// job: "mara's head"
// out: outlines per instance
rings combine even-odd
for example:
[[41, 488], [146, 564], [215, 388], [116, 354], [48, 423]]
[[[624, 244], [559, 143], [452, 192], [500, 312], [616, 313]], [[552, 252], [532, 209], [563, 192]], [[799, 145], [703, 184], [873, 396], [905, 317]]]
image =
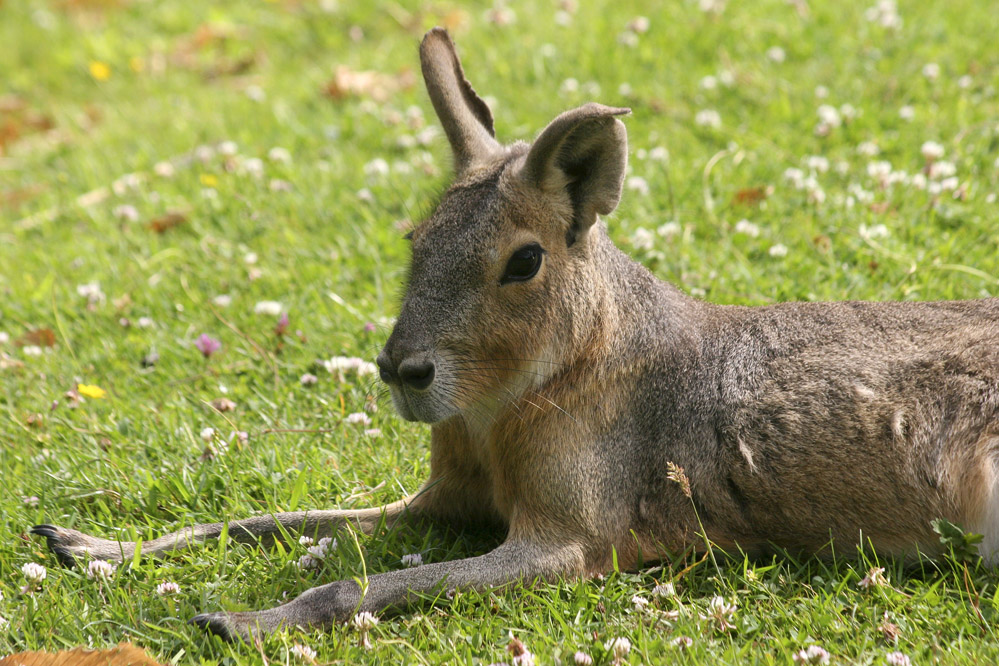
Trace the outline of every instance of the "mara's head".
[[627, 146], [625, 127], [616, 117], [629, 111], [591, 103], [558, 116], [529, 144], [502, 145], [495, 140], [491, 112], [466, 80], [454, 46], [445, 30], [435, 29], [426, 34], [419, 52], [428, 93], [453, 150], [455, 177], [436, 210], [410, 233], [412, 259], [409, 280], [397, 323], [378, 360], [381, 377], [389, 385], [396, 408], [405, 419], [434, 423], [462, 413], [490, 412], [505, 401], [516, 400], [558, 372], [587, 345], [599, 317], [599, 270], [594, 261], [599, 230], [594, 228], [598, 215], [608, 215], [617, 205], [626, 168]]

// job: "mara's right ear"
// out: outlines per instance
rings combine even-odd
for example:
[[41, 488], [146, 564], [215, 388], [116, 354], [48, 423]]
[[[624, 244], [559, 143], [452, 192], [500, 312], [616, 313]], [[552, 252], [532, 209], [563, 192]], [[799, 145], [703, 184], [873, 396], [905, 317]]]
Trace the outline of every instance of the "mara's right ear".
[[448, 138], [455, 158], [455, 169], [459, 176], [477, 161], [483, 161], [502, 149], [494, 137], [492, 112], [466, 79], [453, 42], [445, 29], [436, 27], [426, 33], [420, 47], [421, 66], [426, 86], [433, 105]]
[[570, 246], [591, 227], [598, 215], [607, 215], [615, 209], [620, 199], [627, 163], [627, 136], [624, 124], [614, 117], [630, 113], [630, 109], [610, 107], [593, 102], [560, 115], [543, 130], [531, 147], [521, 173], [522, 177], [530, 184], [544, 191], [567, 190], [573, 207], [573, 220], [566, 234], [567, 242]]

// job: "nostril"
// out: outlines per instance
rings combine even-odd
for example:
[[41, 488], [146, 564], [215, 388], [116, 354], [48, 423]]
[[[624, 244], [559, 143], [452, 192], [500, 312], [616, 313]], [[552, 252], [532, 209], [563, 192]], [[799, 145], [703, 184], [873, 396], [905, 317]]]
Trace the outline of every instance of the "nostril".
[[379, 375], [382, 381], [386, 383], [391, 383], [394, 378], [392, 371], [392, 365], [388, 355], [383, 352], [376, 358], [376, 364], [379, 370]]
[[433, 381], [435, 374], [435, 367], [432, 361], [425, 359], [406, 359], [399, 365], [398, 372], [399, 378], [409, 386], [415, 389], [420, 390], [426, 389]]

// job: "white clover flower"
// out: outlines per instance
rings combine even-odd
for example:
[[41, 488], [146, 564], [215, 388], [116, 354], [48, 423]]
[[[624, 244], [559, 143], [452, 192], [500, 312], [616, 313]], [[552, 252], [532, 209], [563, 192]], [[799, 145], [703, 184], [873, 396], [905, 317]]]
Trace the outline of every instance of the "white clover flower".
[[39, 497], [35, 496], [23, 496], [22, 499], [23, 504], [29, 508], [37, 508], [40, 502]]
[[307, 554], [300, 557], [296, 563], [299, 568], [305, 570], [313, 569], [317, 567], [319, 563], [319, 561], [310, 555]]
[[353, 425], [362, 425], [366, 426], [371, 424], [371, 419], [365, 412], [358, 412], [347, 415], [346, 422]]
[[671, 640], [671, 645], [680, 649], [683, 650], [690, 648], [693, 644], [693, 639], [685, 635], [681, 635]]
[[413, 553], [409, 554], [404, 554], [401, 559], [402, 565], [406, 567], [414, 567], [419, 566], [423, 564], [423, 559], [421, 553]]
[[8, 343], [10, 339], [10, 337], [8, 333], [1, 331], [0, 332], [0, 345], [4, 345]]
[[646, 33], [650, 28], [650, 20], [644, 16], [637, 16], [628, 22], [627, 29], [630, 31], [640, 34]]
[[180, 593], [180, 587], [176, 582], [166, 581], [159, 584], [156, 589], [157, 595], [163, 596], [176, 595]]
[[742, 234], [754, 238], [758, 237], [760, 234], [760, 230], [758, 226], [746, 219], [742, 219], [737, 222], [734, 227], [735, 233]]
[[216, 432], [214, 428], [210, 427], [207, 427], [201, 430], [200, 435], [201, 439], [206, 442], [211, 442], [215, 437]]
[[593, 658], [588, 654], [581, 651], [576, 651], [573, 657], [574, 664], [577, 666], [592, 666], [593, 662]]
[[390, 168], [388, 162], [381, 158], [375, 158], [364, 165], [363, 170], [365, 174], [370, 178], [376, 178], [385, 176], [390, 173]]
[[820, 122], [832, 128], [839, 127], [842, 123], [842, 117], [839, 110], [832, 106], [827, 104], [823, 104], [818, 107], [817, 112]]
[[938, 179], [950, 177], [956, 175], [956, 166], [952, 161], [939, 160], [930, 165], [928, 170], [928, 174], [931, 179]]
[[38, 586], [44, 581], [47, 575], [47, 570], [43, 565], [33, 562], [23, 564], [21, 568], [22, 573], [29, 584], [33, 586]]
[[795, 187], [798, 189], [802, 189], [805, 182], [805, 173], [801, 169], [794, 167], [790, 167], [784, 170], [783, 176], [784, 180], [791, 183]]
[[77, 291], [78, 295], [87, 299], [89, 304], [96, 304], [104, 302], [105, 296], [101, 289], [99, 282], [92, 282], [88, 283], [77, 285]]
[[111, 579], [114, 575], [115, 567], [109, 562], [105, 560], [93, 560], [89, 562], [86, 574], [88, 578], [100, 581], [106, 581]]
[[133, 222], [139, 220], [139, 213], [135, 206], [124, 204], [115, 207], [112, 211], [112, 215], [116, 218], [122, 220]]
[[633, 48], [637, 46], [639, 42], [638, 34], [630, 31], [626, 31], [619, 34], [617, 38], [618, 43], [629, 48]]
[[817, 645], [813, 645], [805, 649], [800, 650], [792, 656], [795, 663], [808, 664], [816, 664], [825, 665], [829, 663], [831, 654], [823, 648]]
[[934, 161], [942, 158], [945, 153], [945, 147], [936, 141], [927, 141], [922, 144], [920, 151], [923, 157], [928, 161]]
[[856, 149], [857, 153], [863, 156], [873, 157], [879, 154], [880, 150], [877, 144], [872, 141], [865, 141], [858, 145]]
[[318, 382], [318, 378], [314, 375], [310, 373], [304, 373], [300, 378], [300, 383], [304, 386], [309, 386], [314, 385]]
[[291, 162], [291, 153], [286, 149], [282, 147], [273, 147], [268, 152], [268, 159], [274, 162], [285, 163]]
[[653, 596], [662, 598], [667, 597], [672, 597], [676, 596], [676, 592], [674, 584], [670, 582], [655, 585], [652, 591]]
[[648, 183], [644, 178], [637, 176], [633, 176], [627, 179], [626, 185], [627, 189], [635, 191], [644, 196], [649, 194], [650, 190]]
[[735, 75], [732, 71], [727, 69], [723, 69], [718, 72], [718, 80], [723, 86], [731, 88], [735, 85]]
[[370, 650], [371, 644], [367, 637], [367, 633], [376, 626], [379, 622], [378, 618], [370, 612], [364, 611], [355, 615], [352, 621], [353, 626], [360, 632], [360, 646]]
[[153, 170], [156, 175], [165, 178], [171, 178], [175, 173], [175, 167], [169, 162], [162, 161], [154, 164]]
[[886, 655], [885, 662], [891, 666], [911, 666], [912, 663], [910, 657], [899, 651], [895, 651]]
[[638, 250], [648, 251], [654, 249], [654, 234], [646, 228], [640, 227], [633, 233], [631, 240], [633, 246]]
[[232, 156], [238, 154], [238, 144], [232, 141], [224, 141], [219, 144], [217, 149], [219, 154], [226, 156]]
[[574, 93], [578, 92], [580, 86], [578, 80], [574, 78], [570, 77], [563, 81], [560, 87], [560, 92], [564, 94], [565, 93]]
[[940, 66], [936, 63], [932, 62], [926, 64], [922, 69], [923, 76], [932, 81], [937, 79], [940, 75], [941, 71]]
[[862, 238], [870, 240], [871, 239], [884, 238], [888, 237], [890, 233], [886, 225], [882, 224], [874, 225], [870, 227], [864, 224], [861, 224], [858, 230], [859, 234]]
[[682, 232], [682, 227], [677, 221], [671, 221], [657, 227], [656, 233], [661, 237], [668, 239], [672, 238], [678, 235]]
[[785, 257], [788, 253], [788, 249], [784, 244], [778, 243], [773, 245], [769, 248], [768, 252], [770, 256], [776, 258], [780, 258]]
[[271, 316], [277, 316], [283, 313], [285, 310], [284, 306], [279, 302], [275, 301], [259, 301], [254, 307], [254, 314], [261, 314]]
[[805, 159], [805, 163], [808, 168], [819, 173], [825, 173], [829, 170], [830, 164], [828, 158], [821, 156], [809, 156]]
[[625, 637], [617, 637], [607, 641], [604, 645], [604, 649], [613, 655], [615, 662], [619, 662], [625, 658], [629, 653], [632, 647], [629, 639]]
[[712, 75], [709, 75], [702, 77], [699, 83], [699, 87], [704, 90], [714, 90], [719, 86], [718, 78]]
[[696, 112], [694, 120], [696, 125], [704, 127], [708, 127], [713, 129], [717, 129], [721, 127], [722, 122], [720, 114], [715, 109], [703, 109]]
[[317, 655], [316, 651], [312, 648], [306, 645], [296, 643], [290, 648], [289, 652], [292, 656], [299, 660], [309, 663], [314, 663], [316, 659]]
[[725, 632], [736, 628], [733, 622], [737, 607], [736, 602], [728, 603], [722, 596], [714, 596], [710, 602], [706, 614], [701, 615], [701, 620], [707, 620], [713, 623], [718, 631]]
[[786, 59], [786, 52], [781, 46], [772, 46], [766, 52], [766, 57], [774, 63], [783, 63]]
[[839, 111], [840, 115], [844, 121], [849, 121], [855, 119], [859, 114], [859, 112], [852, 104], [846, 103], [840, 106]]
[[973, 84], [973, 78], [969, 75], [964, 75], [958, 78], [958, 87], [962, 89], [966, 89], [970, 88]]
[[312, 546], [314, 544], [314, 540], [312, 537], [305, 535], [301, 535], [298, 540], [299, 544], [306, 547]]
[[815, 97], [819, 99], [823, 99], [827, 98], [829, 94], [829, 89], [825, 86], [819, 85], [815, 87], [814, 93]]
[[382, 430], [379, 428], [369, 428], [362, 431], [365, 436], [376, 438], [382, 436]]
[[905, 105], [899, 108], [899, 116], [902, 120], [909, 121], [913, 120], [915, 117], [915, 110], [913, 106], [909, 105]]
[[649, 600], [644, 597], [640, 595], [634, 595], [630, 600], [635, 610], [640, 612], [646, 609], [649, 604]]
[[151, 318], [147, 316], [144, 316], [137, 319], [136, 324], [137, 328], [150, 328], [155, 325], [155, 321]]
[[872, 587], [887, 586], [888, 584], [888, 580], [884, 575], [885, 568], [881, 567], [872, 567], [867, 574], [858, 584], [859, 587], [866, 590]]

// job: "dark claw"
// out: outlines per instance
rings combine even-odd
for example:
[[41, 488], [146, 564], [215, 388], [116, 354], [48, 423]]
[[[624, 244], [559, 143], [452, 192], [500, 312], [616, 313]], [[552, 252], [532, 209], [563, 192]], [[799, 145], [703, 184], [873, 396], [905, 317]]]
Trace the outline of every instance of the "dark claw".
[[30, 529], [30, 533], [50, 538], [58, 538], [59, 534], [59, 528], [49, 524], [43, 524], [34, 526]]
[[71, 568], [75, 566], [77, 562], [76, 556], [66, 547], [60, 543], [64, 536], [59, 528], [49, 524], [35, 525], [30, 529], [30, 533], [45, 537], [49, 548], [56, 556], [60, 564], [67, 568]]
[[199, 614], [189, 620], [189, 624], [193, 624], [218, 636], [227, 642], [231, 642], [235, 639], [224, 620], [217, 614]]
[[66, 568], [73, 568], [77, 563], [76, 556], [72, 554], [69, 550], [61, 546], [55, 546], [50, 543], [49, 546], [51, 551], [56, 555], [57, 559], [62, 566]]

